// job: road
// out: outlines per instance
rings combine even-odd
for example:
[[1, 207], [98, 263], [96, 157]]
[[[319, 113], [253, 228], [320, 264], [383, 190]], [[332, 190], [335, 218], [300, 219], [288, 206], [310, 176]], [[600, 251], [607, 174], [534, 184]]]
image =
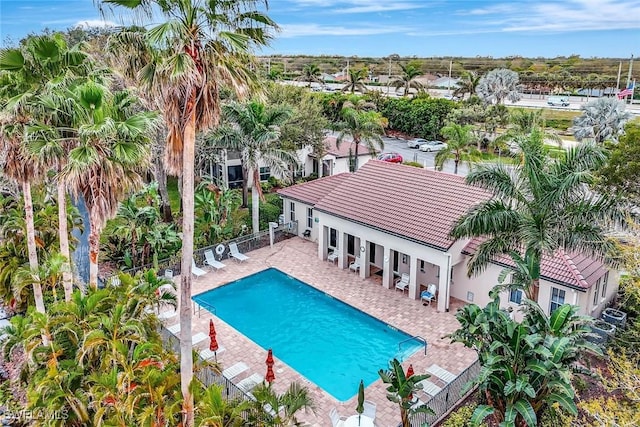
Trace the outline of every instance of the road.
[[[407, 147], [407, 141], [403, 139], [398, 139], [386, 137], [383, 137], [384, 145], [384, 152], [396, 152], [401, 154], [404, 161], [415, 161], [420, 163], [425, 167], [432, 170], [436, 167], [434, 161], [436, 153], [431, 153], [423, 152], [418, 149], [412, 149]], [[451, 161], [444, 164], [443, 171], [446, 172], [453, 173], [455, 164]], [[458, 168], [458, 174], [463, 176], [468, 173], [468, 166], [461, 163]]]

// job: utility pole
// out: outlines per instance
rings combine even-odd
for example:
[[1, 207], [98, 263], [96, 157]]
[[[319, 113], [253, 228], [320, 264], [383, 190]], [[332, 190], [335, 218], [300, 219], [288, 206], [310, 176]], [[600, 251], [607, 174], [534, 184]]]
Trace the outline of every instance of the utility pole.
[[[629, 70], [628, 73], [627, 84], [625, 88], [629, 88], [631, 84], [632, 71], [633, 65], [633, 55], [632, 53], [630, 60]], [[629, 98], [629, 103], [630, 105], [633, 101], [633, 92]]]
[[617, 77], [616, 90], [618, 91], [620, 89], [619, 87], [621, 76], [622, 65], [622, 61], [620, 61], [619, 66], [618, 74]]
[[387, 90], [387, 94], [389, 97], [390, 93], [390, 85], [391, 67], [391, 56], [389, 56], [389, 62], [388, 73]]
[[451, 82], [452, 66], [452, 60], [450, 60], [449, 72], [448, 79], [448, 90], [447, 95], [450, 96], [451, 96], [451, 89], [450, 91], [451, 86]]

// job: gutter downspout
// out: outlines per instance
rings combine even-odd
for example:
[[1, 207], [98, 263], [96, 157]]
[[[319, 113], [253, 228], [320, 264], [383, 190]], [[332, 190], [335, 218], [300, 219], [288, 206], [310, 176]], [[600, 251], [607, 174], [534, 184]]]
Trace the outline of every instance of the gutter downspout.
[[446, 254], [447, 256], [447, 267], [446, 272], [447, 276], [446, 283], [447, 283], [446, 290], [445, 311], [445, 312], [449, 312], [450, 310], [450, 297], [451, 275], [451, 254], [447, 252]]

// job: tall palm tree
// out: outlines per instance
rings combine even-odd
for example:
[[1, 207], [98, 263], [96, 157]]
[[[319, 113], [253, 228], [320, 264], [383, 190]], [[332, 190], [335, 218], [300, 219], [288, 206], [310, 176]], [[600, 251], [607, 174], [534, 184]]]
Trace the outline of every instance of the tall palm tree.
[[403, 88], [403, 96], [409, 95], [411, 87], [419, 91], [424, 90], [424, 85], [419, 81], [415, 79], [423, 73], [419, 69], [410, 64], [406, 65], [399, 64], [402, 70], [402, 75], [399, 76], [390, 81], [389, 84], [391, 86], [396, 90], [401, 87]]
[[454, 163], [454, 174], [457, 174], [458, 166], [461, 161], [466, 161], [470, 163], [478, 159], [480, 155], [480, 151], [476, 148], [472, 131], [473, 127], [470, 125], [461, 125], [453, 123], [442, 128], [441, 132], [445, 136], [448, 147], [438, 152], [435, 157], [435, 165], [440, 171], [447, 161], [453, 159]]
[[480, 76], [476, 72], [472, 71], [465, 71], [462, 75], [457, 87], [454, 92], [454, 95], [459, 96], [462, 98], [468, 93], [470, 96], [476, 93], [476, 89], [478, 85], [480, 80]]
[[[220, 86], [226, 82], [233, 91], [243, 95], [247, 84], [254, 81], [255, 75], [252, 70], [259, 67], [250, 67], [249, 49], [266, 45], [271, 37], [271, 30], [278, 28], [269, 17], [254, 8], [267, 3], [261, 0], [223, 0], [215, 2], [200, 0], [111, 0], [100, 2], [101, 5], [113, 5], [144, 12], [141, 16], [152, 17], [162, 14], [167, 20], [137, 37], [124, 37], [151, 47], [155, 52], [143, 66], [140, 75], [147, 89], [158, 93], [163, 101], [161, 110], [168, 128], [167, 166], [170, 171], [182, 176], [183, 236], [181, 271], [190, 272], [193, 254], [194, 200], [194, 156], [196, 132], [206, 130], [218, 124], [220, 115]], [[191, 337], [191, 274], [182, 274], [180, 289], [181, 358], [180, 368], [184, 410], [183, 427], [193, 426], [193, 397], [189, 388], [193, 375], [193, 366]]]
[[[480, 165], [465, 178], [468, 184], [484, 188], [492, 192], [494, 197], [473, 207], [456, 221], [450, 235], [455, 238], [480, 237], [484, 239], [468, 263], [468, 275], [479, 273], [497, 256], [511, 252], [526, 253], [532, 269], [539, 271], [539, 266], [543, 255], [553, 256], [558, 250], [576, 251], [607, 260], [616, 247], [606, 235], [608, 228], [616, 221], [623, 224], [625, 218], [619, 204], [609, 195], [590, 192], [587, 186], [594, 181], [593, 172], [601, 167], [606, 159], [603, 149], [591, 143], [586, 143], [570, 149], [562, 159], [552, 159], [545, 149], [541, 130], [535, 130], [528, 135], [520, 137], [516, 141], [523, 156], [523, 163], [509, 168], [502, 164]], [[537, 300], [539, 277], [532, 277], [529, 294]]]
[[315, 82], [320, 84], [324, 83], [320, 76], [320, 70], [317, 64], [308, 64], [303, 67], [302, 74], [295, 79], [298, 81], [302, 81], [307, 82], [310, 84], [307, 86], [311, 87], [311, 83]]
[[343, 86], [341, 90], [345, 92], [355, 93], [355, 91], [359, 91], [362, 93], [366, 93], [367, 89], [364, 83], [364, 81], [367, 76], [367, 71], [365, 68], [357, 69], [351, 68], [353, 69], [348, 70], [347, 79]]
[[372, 154], [379, 150], [384, 150], [384, 143], [381, 137], [384, 133], [384, 129], [388, 124], [388, 120], [378, 112], [369, 110], [373, 105], [363, 100], [355, 102], [351, 101], [345, 102], [342, 111], [342, 121], [336, 124], [335, 128], [339, 133], [335, 143], [338, 146], [343, 143], [346, 137], [350, 140], [349, 142], [355, 144], [354, 159], [352, 172], [357, 171], [358, 167], [358, 163], [359, 147], [360, 143], [365, 143]]
[[586, 104], [581, 107], [583, 113], [574, 119], [572, 128], [575, 138], [579, 141], [587, 139], [592, 139], [596, 144], [601, 144], [608, 140], [617, 143], [619, 136], [624, 134], [624, 126], [631, 118], [631, 113], [625, 110], [625, 103], [613, 98], [600, 98]]
[[74, 93], [74, 106], [78, 144], [70, 151], [68, 161], [60, 175], [71, 187], [72, 192], [77, 196], [82, 195], [87, 207], [90, 220], [89, 247], [89, 262], [90, 270], [89, 285], [94, 288], [98, 286], [98, 264], [100, 236], [107, 220], [115, 216], [120, 202], [131, 192], [141, 187], [143, 169], [148, 161], [149, 151], [149, 135], [153, 132], [156, 121], [156, 115], [146, 112], [135, 112], [138, 107], [137, 100], [125, 91], [112, 94], [106, 87], [90, 81], [77, 87]]
[[252, 221], [253, 233], [257, 233], [259, 229], [259, 203], [263, 197], [260, 182], [260, 165], [266, 165], [274, 175], [287, 177], [291, 165], [297, 165], [297, 159], [291, 151], [281, 149], [278, 143], [280, 135], [280, 126], [286, 122], [291, 116], [292, 112], [290, 108], [282, 106], [278, 106], [270, 108], [259, 102], [253, 101], [245, 104], [237, 103], [231, 103], [223, 106], [223, 114], [229, 125], [220, 126], [212, 134], [212, 143], [222, 148], [240, 152], [243, 172], [243, 193], [246, 194], [249, 183], [251, 183], [252, 203]]

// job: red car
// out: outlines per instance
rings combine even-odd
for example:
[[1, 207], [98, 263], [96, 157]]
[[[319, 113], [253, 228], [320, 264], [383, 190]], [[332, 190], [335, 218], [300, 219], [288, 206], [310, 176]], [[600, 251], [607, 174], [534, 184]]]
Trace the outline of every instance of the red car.
[[379, 160], [394, 163], [401, 163], [403, 162], [403, 158], [399, 153], [393, 152], [389, 152], [387, 153], [383, 153], [379, 155], [378, 154], [377, 160]]

